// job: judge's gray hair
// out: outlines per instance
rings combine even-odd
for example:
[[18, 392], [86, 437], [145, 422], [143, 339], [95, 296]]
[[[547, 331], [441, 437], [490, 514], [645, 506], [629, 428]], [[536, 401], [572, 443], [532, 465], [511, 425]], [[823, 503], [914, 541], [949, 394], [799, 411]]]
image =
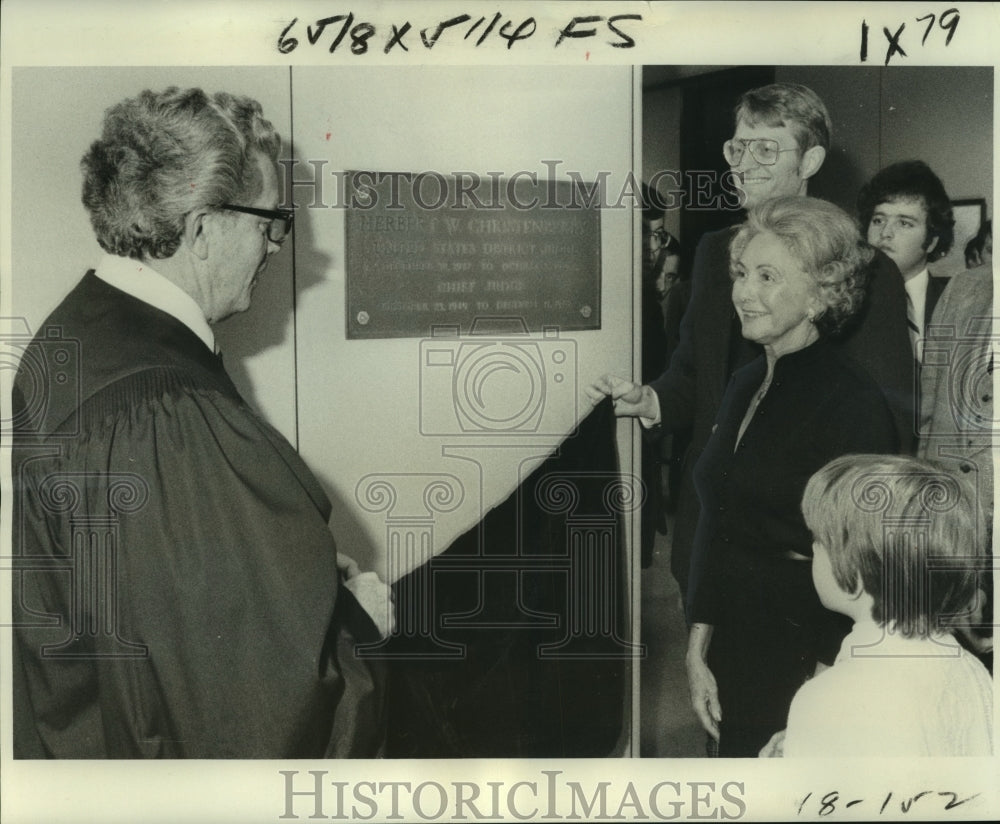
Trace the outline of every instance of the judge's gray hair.
[[176, 252], [184, 231], [185, 217], [194, 210], [258, 197], [262, 183], [256, 153], [276, 161], [281, 139], [255, 99], [221, 92], [208, 96], [203, 90], [171, 87], [161, 92], [145, 91], [106, 110], [102, 136], [92, 144], [80, 162], [84, 177], [82, 198], [101, 248], [110, 253], [139, 260], [168, 258]]

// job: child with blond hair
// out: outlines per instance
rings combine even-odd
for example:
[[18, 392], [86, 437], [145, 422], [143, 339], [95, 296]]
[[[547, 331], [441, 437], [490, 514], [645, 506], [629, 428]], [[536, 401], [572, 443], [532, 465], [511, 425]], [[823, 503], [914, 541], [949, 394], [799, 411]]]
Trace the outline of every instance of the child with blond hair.
[[794, 756], [986, 756], [992, 753], [992, 680], [982, 663], [958, 644], [950, 630], [968, 621], [980, 596], [979, 570], [988, 574], [986, 529], [972, 488], [958, 477], [926, 461], [900, 456], [851, 454], [832, 461], [810, 477], [801, 506], [813, 539], [812, 580], [824, 606], [855, 620], [833, 667], [818, 674], [799, 689], [791, 705], [782, 745], [778, 734], [760, 754]]

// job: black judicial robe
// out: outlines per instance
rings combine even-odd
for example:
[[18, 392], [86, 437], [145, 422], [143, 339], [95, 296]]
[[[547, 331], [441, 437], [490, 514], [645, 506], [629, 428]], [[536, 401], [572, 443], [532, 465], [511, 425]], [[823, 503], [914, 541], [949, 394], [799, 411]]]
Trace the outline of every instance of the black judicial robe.
[[196, 335], [172, 317], [108, 285], [90, 272], [55, 310], [24, 354], [15, 385], [14, 501], [15, 757], [96, 758], [181, 757], [213, 758], [370, 757], [380, 751], [383, 690], [380, 678], [353, 654], [355, 641], [375, 642], [378, 632], [350, 593], [338, 584], [337, 553], [327, 522], [331, 507], [319, 484], [286, 440], [245, 404], [217, 358]]

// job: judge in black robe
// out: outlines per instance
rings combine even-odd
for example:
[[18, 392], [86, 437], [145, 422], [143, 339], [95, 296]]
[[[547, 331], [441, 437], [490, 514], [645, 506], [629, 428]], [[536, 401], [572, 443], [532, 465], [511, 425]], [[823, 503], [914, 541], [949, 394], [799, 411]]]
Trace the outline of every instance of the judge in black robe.
[[[290, 228], [290, 218], [277, 210], [276, 135], [255, 101], [192, 89], [145, 93], [108, 111], [103, 136], [84, 157], [84, 199], [101, 243], [111, 253], [70, 292], [23, 353], [14, 389], [14, 756], [94, 758], [179, 757], [216, 758], [371, 757], [381, 750], [382, 683], [374, 669], [355, 656], [355, 644], [379, 639], [377, 628], [343, 582], [329, 525], [330, 502], [289, 443], [243, 401], [213, 350], [209, 324], [248, 307], [251, 285]], [[182, 215], [168, 227], [153, 221], [171, 210]], [[211, 177], [222, 168], [239, 176]], [[205, 177], [189, 183], [192, 167]]]

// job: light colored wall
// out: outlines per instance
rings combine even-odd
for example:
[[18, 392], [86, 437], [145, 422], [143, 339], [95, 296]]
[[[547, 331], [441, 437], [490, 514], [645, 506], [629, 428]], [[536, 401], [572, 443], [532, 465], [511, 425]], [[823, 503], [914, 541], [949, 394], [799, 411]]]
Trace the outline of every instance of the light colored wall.
[[883, 130], [881, 159], [882, 165], [913, 158], [926, 160], [942, 180], [951, 198], [986, 197], [989, 214], [993, 211], [993, 68], [956, 66], [947, 68], [903, 67], [882, 73], [881, 121]]
[[[183, 68], [17, 69], [14, 76], [13, 217], [13, 308], [35, 329], [58, 301], [101, 256], [80, 201], [79, 158], [98, 133], [105, 108], [144, 89], [194, 85], [256, 97], [286, 140], [282, 155], [305, 159], [327, 159], [327, 170], [366, 168], [396, 171], [534, 171], [543, 179], [548, 173], [542, 161], [560, 160], [557, 176], [573, 171], [591, 180], [607, 169], [610, 190], [622, 186], [634, 160], [632, 68], [295, 68]], [[215, 327], [227, 366], [241, 390], [298, 448], [335, 502], [332, 527], [342, 551], [395, 577], [402, 569], [385, 570], [387, 513], [359, 503], [356, 487], [369, 475], [387, 476], [401, 494], [393, 515], [423, 504], [422, 491], [436, 475], [455, 481], [458, 494], [451, 511], [434, 515], [434, 550], [443, 549], [511, 491], [590, 407], [581, 387], [604, 371], [630, 375], [633, 364], [633, 208], [608, 209], [602, 214], [602, 329], [560, 335], [560, 345], [575, 358], [575, 369], [545, 397], [549, 437], [490, 435], [469, 438], [420, 434], [420, 340], [414, 339], [347, 341], [344, 330], [344, 215], [340, 209], [300, 209], [293, 241], [274, 257], [255, 292], [252, 310]], [[634, 423], [621, 421], [617, 432], [625, 472], [631, 471]]]
[[830, 200], [853, 215], [858, 190], [881, 167], [880, 154], [882, 135], [880, 92], [882, 69], [878, 67], [851, 67], [810, 66], [804, 67], [777, 67], [775, 81], [801, 83], [813, 89], [826, 104], [833, 124], [833, 143], [823, 167], [809, 185], [809, 194]]
[[[321, 476], [334, 501], [338, 540], [343, 549], [379, 559], [385, 557], [386, 519], [424, 513], [419, 491], [435, 474], [459, 485], [463, 504], [434, 518], [434, 551], [440, 551], [504, 498], [559, 439], [502, 433], [476, 435], [422, 435], [420, 415], [435, 415], [454, 401], [450, 387], [438, 385], [421, 410], [420, 339], [346, 340], [345, 329], [344, 211], [312, 208], [296, 234], [300, 451]], [[576, 69], [550, 66], [509, 68], [428, 67], [417, 70], [297, 68], [294, 76], [295, 148], [299, 160], [327, 159], [327, 169], [374, 169], [382, 171], [501, 172], [505, 177], [523, 169], [547, 177], [543, 160], [559, 160], [557, 177], [576, 170], [588, 181], [610, 170], [609, 189], [623, 186], [632, 162], [631, 68]], [[568, 432], [589, 406], [581, 387], [604, 371], [630, 375], [632, 362], [633, 296], [633, 208], [607, 209], [602, 215], [602, 330], [560, 334], [560, 339], [575, 355], [577, 371], [566, 375], [576, 386], [547, 384], [546, 417], [552, 431]], [[370, 475], [385, 476], [400, 495], [392, 512], [368, 511], [359, 502], [358, 483]], [[625, 461], [629, 461], [631, 424], [618, 425]]]
[[[883, 165], [905, 159], [921, 159], [926, 161], [941, 179], [951, 199], [986, 198], [988, 216], [993, 216], [993, 68], [962, 66], [943, 70], [920, 67], [901, 67], [896, 71], [884, 71], [881, 101], [883, 132], [881, 161]], [[964, 269], [964, 239], [958, 237], [950, 254], [930, 267], [936, 274], [953, 274]]]

